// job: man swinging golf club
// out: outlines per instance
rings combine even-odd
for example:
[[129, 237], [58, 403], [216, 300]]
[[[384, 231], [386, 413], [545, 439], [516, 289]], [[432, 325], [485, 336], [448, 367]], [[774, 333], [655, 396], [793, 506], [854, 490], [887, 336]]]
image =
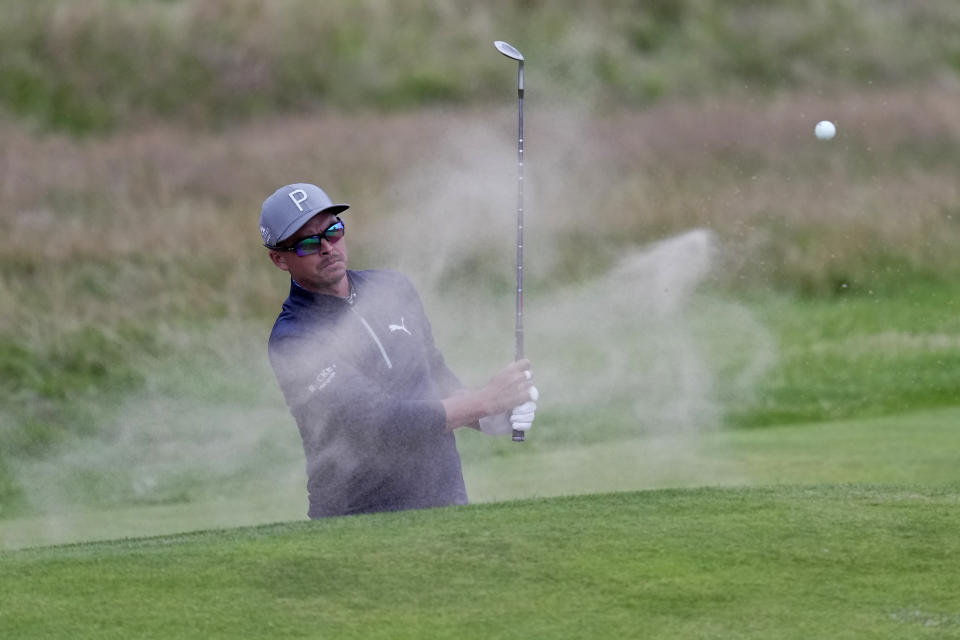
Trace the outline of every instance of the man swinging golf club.
[[300, 433], [306, 458], [309, 518], [465, 504], [467, 500], [453, 429], [469, 426], [494, 435], [528, 431], [534, 419], [537, 396], [529, 361], [522, 358], [504, 367], [482, 389], [466, 390], [447, 366], [434, 342], [431, 327], [414, 286], [401, 273], [381, 270], [356, 271], [348, 269], [344, 222], [338, 217], [350, 205], [333, 203], [324, 191], [312, 184], [299, 183], [282, 186], [263, 202], [260, 218], [260, 232], [273, 264], [291, 275], [290, 291], [271, 333], [268, 348], [271, 365]]

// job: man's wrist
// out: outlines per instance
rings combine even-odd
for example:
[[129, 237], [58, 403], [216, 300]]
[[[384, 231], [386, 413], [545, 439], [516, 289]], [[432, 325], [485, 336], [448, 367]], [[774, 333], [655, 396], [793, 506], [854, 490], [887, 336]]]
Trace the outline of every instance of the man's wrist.
[[468, 426], [479, 429], [478, 420], [485, 415], [475, 392], [469, 392], [465, 390], [461, 391], [441, 401], [446, 413], [446, 430], [451, 431], [462, 426]]

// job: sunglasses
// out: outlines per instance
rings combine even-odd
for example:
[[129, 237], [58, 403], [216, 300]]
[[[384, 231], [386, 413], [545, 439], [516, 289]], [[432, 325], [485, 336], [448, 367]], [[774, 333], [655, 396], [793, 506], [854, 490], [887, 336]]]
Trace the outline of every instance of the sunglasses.
[[274, 249], [277, 251], [296, 252], [297, 256], [302, 257], [318, 253], [321, 247], [321, 240], [325, 239], [331, 244], [338, 242], [345, 235], [345, 230], [344, 223], [337, 217], [337, 221], [331, 225], [320, 234], [304, 238], [297, 242], [293, 247], [278, 248]]

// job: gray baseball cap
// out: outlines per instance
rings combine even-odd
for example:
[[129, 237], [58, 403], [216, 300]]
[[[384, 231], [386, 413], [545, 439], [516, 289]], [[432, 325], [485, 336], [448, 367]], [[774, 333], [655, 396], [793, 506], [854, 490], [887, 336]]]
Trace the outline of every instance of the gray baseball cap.
[[260, 218], [260, 230], [264, 245], [269, 248], [275, 247], [281, 242], [291, 236], [314, 216], [322, 212], [338, 214], [349, 208], [349, 204], [334, 204], [326, 193], [315, 185], [307, 183], [295, 183], [279, 188], [263, 202]]

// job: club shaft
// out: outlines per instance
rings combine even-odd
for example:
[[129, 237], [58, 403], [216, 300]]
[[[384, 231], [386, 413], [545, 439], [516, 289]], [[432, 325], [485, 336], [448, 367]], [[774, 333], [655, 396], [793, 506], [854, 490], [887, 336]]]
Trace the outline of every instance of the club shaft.
[[[523, 299], [523, 279], [524, 191], [523, 108], [523, 63], [520, 61], [518, 68], [518, 183], [517, 210], [517, 250], [516, 295], [515, 350], [516, 361], [524, 357]], [[526, 439], [524, 431], [513, 430], [512, 440], [516, 442], [522, 442]]]
[[524, 204], [524, 183], [523, 140], [523, 129], [522, 98], [519, 99], [521, 106], [519, 110], [518, 125], [519, 134], [518, 139], [518, 179], [517, 202], [516, 229], [516, 318], [515, 326], [516, 346], [516, 360], [524, 358], [523, 303], [523, 260], [524, 228], [523, 212]]

